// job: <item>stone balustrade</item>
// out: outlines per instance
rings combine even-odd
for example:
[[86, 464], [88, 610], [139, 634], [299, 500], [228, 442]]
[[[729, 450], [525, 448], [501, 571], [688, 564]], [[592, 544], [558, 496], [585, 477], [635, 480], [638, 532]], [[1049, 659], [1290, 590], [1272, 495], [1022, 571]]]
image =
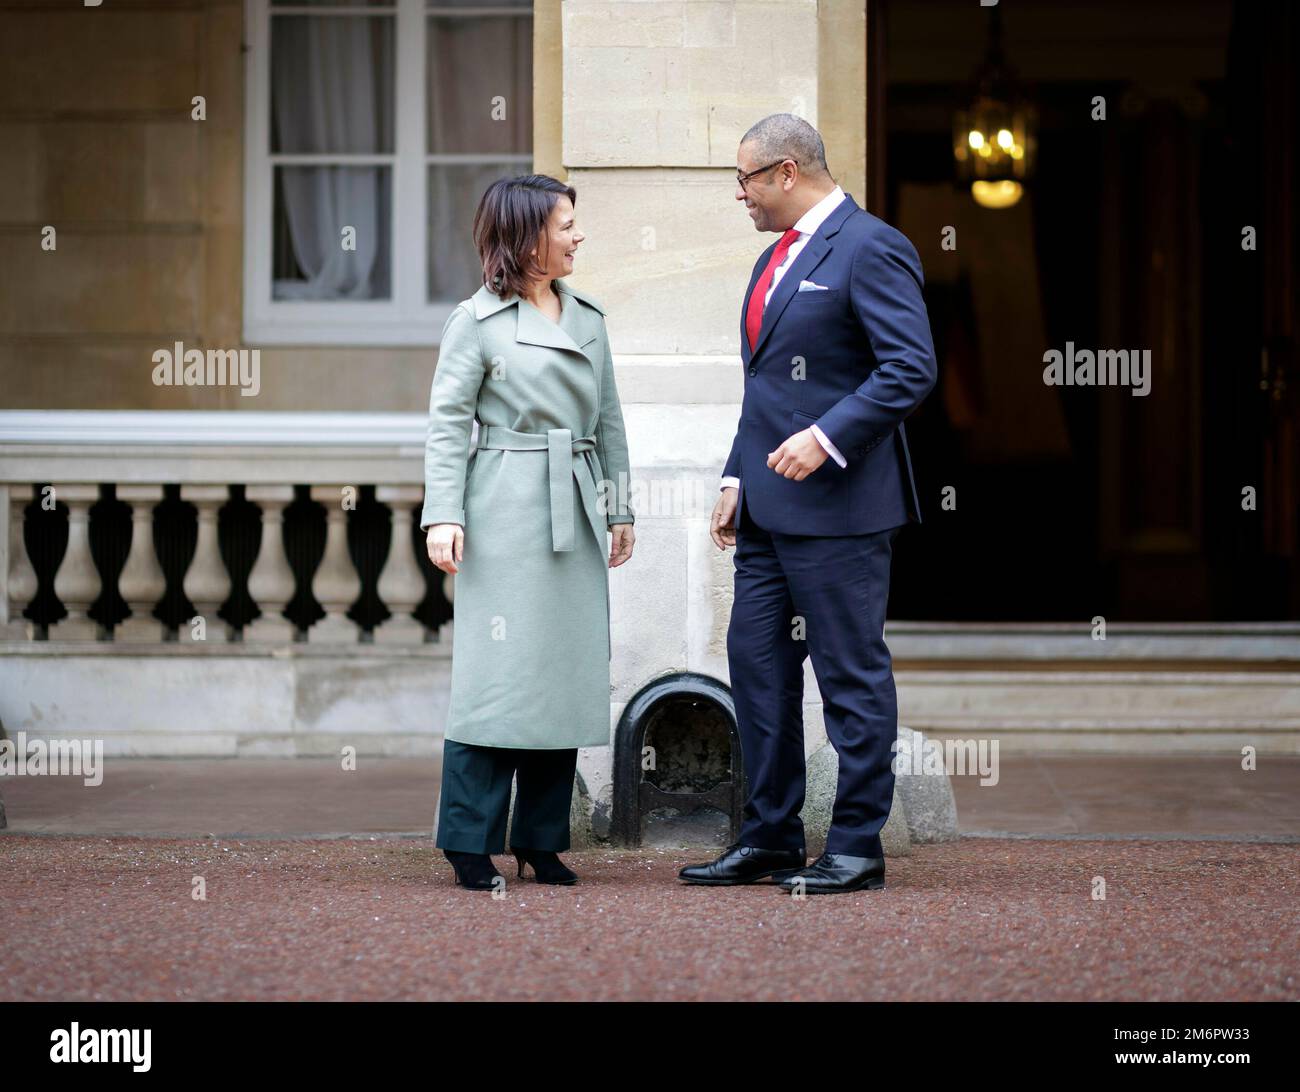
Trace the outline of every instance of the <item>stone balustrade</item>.
[[[415, 523], [422, 498], [424, 413], [0, 412], [0, 723], [35, 737], [98, 731], [111, 754], [336, 754], [344, 746], [379, 754], [422, 754], [441, 731], [449, 696], [452, 581], [429, 564]], [[1293, 621], [1153, 623], [1110, 621], [1100, 641], [1091, 618], [1045, 623], [891, 620], [887, 627], [904, 723], [935, 738], [998, 737], [1009, 751], [1214, 752], [1296, 753], [1300, 748], [1300, 624]], [[671, 500], [713, 490], [735, 426], [737, 402], [710, 402], [717, 364], [632, 357], [617, 362], [635, 480], [651, 487], [639, 497], [635, 559], [610, 573], [612, 623], [611, 726], [640, 687], [667, 673], [689, 671], [728, 681], [725, 650], [733, 561], [707, 538], [708, 509]], [[613, 785], [606, 753], [597, 747], [578, 766], [593, 796], [607, 801]], [[805, 730], [809, 754], [824, 741], [816, 681], [809, 663], [805, 672]]]
[[[424, 414], [11, 411], [0, 414], [0, 635], [11, 640], [225, 643], [418, 644], [437, 640], [439, 627], [450, 618], [448, 581], [422, 557], [416, 524], [423, 498]], [[323, 508], [324, 540], [318, 562], [301, 562], [296, 573], [287, 546], [286, 510], [298, 503]], [[237, 501], [256, 545], [251, 567], [240, 574], [223, 553], [222, 512]], [[113, 562], [111, 544], [96, 537], [93, 508], [110, 500], [116, 504], [121, 567]], [[164, 558], [186, 554], [169, 625], [163, 604], [169, 590]], [[385, 556], [370, 577], [375, 593], [366, 607], [356, 555], [377, 550]], [[162, 521], [157, 517], [170, 492], [172, 505], [192, 506], [191, 522]], [[30, 555], [34, 540], [62, 537], [66, 526], [66, 545]], [[309, 585], [296, 611], [289, 608], [302, 583]], [[183, 540], [190, 526], [195, 536], [192, 552]], [[176, 617], [175, 603], [188, 604], [183, 618]], [[43, 582], [53, 589], [39, 603]], [[42, 520], [42, 535], [30, 524]]]

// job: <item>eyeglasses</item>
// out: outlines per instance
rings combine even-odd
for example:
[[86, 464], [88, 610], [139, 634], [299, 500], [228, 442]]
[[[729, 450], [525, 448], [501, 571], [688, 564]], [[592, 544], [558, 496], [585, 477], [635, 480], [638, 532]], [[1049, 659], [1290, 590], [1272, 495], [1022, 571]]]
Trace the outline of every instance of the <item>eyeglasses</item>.
[[747, 182], [755, 176], [780, 165], [788, 159], [794, 161], [792, 157], [787, 156], [771, 164], [743, 174], [737, 169], [737, 182], [743, 191], [747, 192]]

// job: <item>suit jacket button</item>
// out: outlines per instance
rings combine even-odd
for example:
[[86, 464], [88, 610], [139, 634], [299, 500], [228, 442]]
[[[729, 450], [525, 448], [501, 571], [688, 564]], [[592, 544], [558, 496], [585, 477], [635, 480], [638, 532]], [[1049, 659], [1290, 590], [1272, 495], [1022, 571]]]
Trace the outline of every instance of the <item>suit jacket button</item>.
[[748, 370], [748, 375], [752, 376], [756, 375], [756, 368], [750, 367]]

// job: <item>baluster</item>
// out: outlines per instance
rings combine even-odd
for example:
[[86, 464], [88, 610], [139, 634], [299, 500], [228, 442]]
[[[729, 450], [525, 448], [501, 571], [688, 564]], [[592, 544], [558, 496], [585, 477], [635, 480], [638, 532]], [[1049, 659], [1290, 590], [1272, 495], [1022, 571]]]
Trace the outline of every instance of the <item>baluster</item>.
[[423, 502], [422, 487], [397, 485], [376, 487], [376, 499], [390, 507], [392, 512], [390, 548], [376, 588], [385, 606], [392, 612], [390, 617], [374, 630], [374, 641], [381, 644], [416, 644], [425, 641], [425, 627], [410, 614], [425, 594], [425, 585], [412, 548], [412, 509]]
[[[196, 613], [204, 618], [204, 641], [214, 643], [225, 643], [229, 638], [228, 625], [218, 617], [217, 611], [230, 594], [231, 581], [220, 556], [218, 537], [218, 511], [228, 498], [228, 487], [221, 485], [181, 485], [181, 499], [196, 505], [198, 512], [198, 532], [195, 553], [183, 580], [183, 590], [194, 606]], [[179, 628], [180, 642], [194, 641], [192, 620], [186, 620]]]
[[98, 637], [100, 627], [87, 613], [99, 594], [101, 586], [100, 576], [94, 564], [89, 541], [89, 508], [99, 497], [99, 486], [90, 484], [55, 486], [55, 498], [67, 504], [69, 513], [67, 548], [55, 578], [54, 591], [69, 614], [49, 630], [51, 639], [68, 640], [92, 640]]
[[341, 505], [341, 485], [320, 485], [311, 487], [310, 493], [313, 500], [324, 505], [327, 516], [325, 552], [312, 580], [313, 594], [327, 614], [308, 630], [308, 641], [330, 643], [355, 642], [359, 640], [359, 627], [346, 616], [346, 612], [360, 594], [361, 582], [350, 557], [347, 541], [347, 512]]
[[293, 594], [294, 576], [283, 545], [283, 510], [293, 498], [293, 487], [289, 485], [251, 485], [246, 488], [246, 498], [260, 506], [262, 513], [262, 531], [259, 552], [248, 578], [248, 592], [262, 613], [244, 629], [244, 641], [288, 643], [292, 641], [296, 627], [282, 613]]
[[120, 642], [161, 642], [164, 635], [164, 625], [151, 613], [165, 592], [166, 580], [155, 550], [153, 527], [154, 508], [163, 498], [163, 487], [159, 484], [124, 484], [117, 487], [117, 498], [131, 505], [132, 532], [128, 556], [119, 578], [118, 589], [131, 611], [131, 615], [114, 627], [113, 639]]
[[0, 613], [4, 613], [2, 630], [5, 635], [17, 639], [33, 639], [35, 625], [23, 617], [23, 610], [35, 596], [38, 586], [37, 576], [28, 556], [24, 540], [24, 509], [32, 500], [33, 492], [31, 485], [18, 484], [0, 488], [0, 500], [7, 491], [8, 496], [0, 510], [0, 519], [8, 516], [8, 533], [5, 537], [8, 545], [6, 594], [0, 599]]

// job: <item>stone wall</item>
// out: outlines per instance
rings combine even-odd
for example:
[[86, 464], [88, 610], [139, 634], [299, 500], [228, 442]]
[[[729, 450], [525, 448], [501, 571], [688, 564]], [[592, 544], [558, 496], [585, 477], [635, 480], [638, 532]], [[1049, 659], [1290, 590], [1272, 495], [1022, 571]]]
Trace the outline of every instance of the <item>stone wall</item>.
[[[231, 387], [156, 387], [150, 380], [152, 351], [181, 339], [189, 347], [242, 348], [244, 76], [242, 0], [114, 0], [97, 8], [30, 6], [0, 10], [0, 139], [7, 167], [0, 175], [0, 388], [3, 408], [420, 411], [426, 404], [436, 348], [262, 347], [262, 393], [250, 399]], [[616, 354], [738, 352], [738, 300], [754, 257], [766, 243], [733, 208], [730, 179], [738, 135], [763, 113], [794, 109], [822, 127], [835, 176], [861, 200], [864, 171], [864, 6], [860, 0], [631, 0], [621, 3], [539, 0], [535, 5], [535, 168], [571, 179], [581, 192], [581, 226], [590, 234], [576, 281], [608, 303]], [[57, 230], [57, 251], [40, 249], [45, 226]], [[190, 118], [195, 95], [206, 98], [206, 121]], [[624, 397], [644, 398], [633, 368]]]

